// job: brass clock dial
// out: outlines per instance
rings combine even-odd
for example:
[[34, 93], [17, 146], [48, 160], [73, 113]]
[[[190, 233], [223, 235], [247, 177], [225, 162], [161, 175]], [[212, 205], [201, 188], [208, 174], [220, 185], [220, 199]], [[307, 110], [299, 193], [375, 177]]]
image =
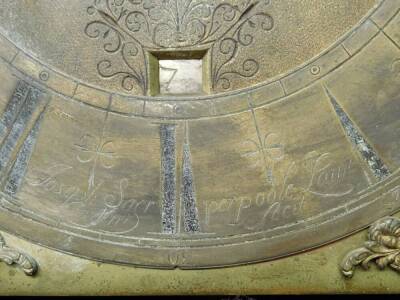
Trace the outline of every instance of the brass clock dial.
[[102, 261], [160, 268], [203, 268], [228, 266], [268, 260], [306, 250], [338, 239], [364, 227], [381, 217], [394, 212], [400, 207], [400, 51], [399, 2], [386, 0], [325, 0], [267, 1], [172, 0], [164, 1], [134, 0], [48, 0], [30, 1], [0, 1], [0, 173], [1, 183], [0, 228], [32, 241], [63, 252]]

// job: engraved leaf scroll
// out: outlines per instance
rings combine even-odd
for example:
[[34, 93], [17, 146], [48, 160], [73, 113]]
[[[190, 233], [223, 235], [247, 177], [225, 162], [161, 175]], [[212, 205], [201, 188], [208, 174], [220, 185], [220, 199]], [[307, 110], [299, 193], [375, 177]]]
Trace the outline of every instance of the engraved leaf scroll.
[[341, 272], [347, 277], [352, 277], [356, 266], [360, 265], [365, 269], [369, 269], [369, 263], [374, 261], [379, 268], [383, 269], [389, 266], [396, 271], [400, 271], [400, 219], [393, 217], [386, 217], [376, 222], [370, 227], [368, 235], [368, 240], [363, 247], [354, 250], [348, 253], [341, 264]]
[[85, 32], [88, 37], [95, 39], [103, 40], [103, 49], [108, 58], [101, 60], [97, 65], [98, 74], [105, 79], [119, 78], [122, 88], [127, 91], [135, 91], [145, 95], [148, 87], [148, 79], [146, 51], [155, 51], [168, 48], [182, 50], [196, 47], [211, 51], [211, 84], [214, 89], [227, 90], [231, 88], [231, 78], [236, 77], [252, 77], [258, 72], [260, 67], [258, 61], [253, 58], [240, 57], [246, 54], [239, 48], [251, 46], [255, 39], [254, 32], [269, 32], [274, 26], [273, 18], [266, 12], [266, 7], [270, 4], [269, 0], [252, 1], [248, 0], [233, 1], [233, 3], [198, 0], [165, 0], [161, 1], [143, 0], [95, 0], [93, 5], [87, 9], [88, 14], [97, 18], [86, 25]]

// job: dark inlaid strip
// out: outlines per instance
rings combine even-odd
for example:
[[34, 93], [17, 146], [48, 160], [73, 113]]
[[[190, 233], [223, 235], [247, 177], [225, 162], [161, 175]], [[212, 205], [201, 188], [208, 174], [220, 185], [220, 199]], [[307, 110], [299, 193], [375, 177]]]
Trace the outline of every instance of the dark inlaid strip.
[[162, 193], [163, 197], [162, 206], [162, 229], [163, 233], [173, 234], [176, 233], [176, 134], [175, 125], [171, 124], [162, 124], [160, 128], [161, 146], [161, 165], [162, 187]]
[[40, 126], [43, 116], [44, 112], [43, 111], [36, 121], [33, 127], [29, 133], [22, 146], [18, 154], [14, 164], [8, 176], [4, 191], [10, 195], [16, 194], [20, 187], [26, 172], [29, 161], [33, 152]]
[[19, 140], [22, 136], [36, 108], [40, 98], [40, 91], [33, 88], [29, 88], [28, 95], [8, 133], [4, 139], [1, 145], [0, 150], [0, 172], [3, 172], [5, 167], [9, 164], [11, 158], [14, 150], [17, 145]]
[[181, 200], [184, 207], [184, 228], [185, 232], [192, 233], [200, 231], [200, 226], [198, 217], [198, 213], [196, 205], [196, 197], [192, 167], [190, 150], [187, 124], [185, 130], [185, 140], [183, 148], [182, 180]]
[[22, 107], [26, 100], [29, 90], [29, 85], [23, 81], [19, 81], [16, 88], [10, 101], [8, 102], [0, 121], [0, 144], [11, 129], [13, 124], [15, 121]]
[[356, 126], [343, 109], [337, 101], [336, 99], [327, 88], [325, 88], [326, 92], [335, 111], [338, 116], [343, 127], [349, 140], [359, 153], [363, 160], [367, 163], [369, 168], [378, 180], [382, 180], [391, 174], [389, 170], [377, 153], [373, 148], [362, 135]]

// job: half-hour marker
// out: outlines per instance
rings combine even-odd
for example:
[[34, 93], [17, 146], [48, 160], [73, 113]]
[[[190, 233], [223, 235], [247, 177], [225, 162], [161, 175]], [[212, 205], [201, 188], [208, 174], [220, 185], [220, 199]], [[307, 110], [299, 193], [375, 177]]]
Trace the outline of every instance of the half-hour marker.
[[162, 124], [160, 127], [161, 149], [161, 165], [162, 187], [162, 195], [163, 199], [162, 204], [162, 227], [163, 233], [173, 234], [176, 233], [176, 141], [175, 124]]
[[390, 175], [390, 171], [379, 156], [378, 154], [362, 135], [357, 127], [349, 117], [329, 90], [325, 86], [325, 90], [345, 132], [348, 139], [356, 150], [357, 150], [361, 157], [367, 164], [369, 168], [374, 175], [378, 180], [382, 180]]
[[11, 99], [7, 105], [0, 120], [0, 172], [2, 185], [6, 193], [11, 194], [17, 193], [26, 171], [29, 160], [33, 151], [43, 114], [47, 104], [47, 100], [44, 100], [44, 96], [42, 92], [25, 82], [20, 80]]
[[0, 143], [2, 143], [7, 134], [10, 130], [17, 117], [20, 110], [23, 105], [26, 101], [29, 90], [29, 85], [23, 81], [19, 81], [16, 88], [10, 101], [8, 102], [0, 121]]
[[22, 182], [31, 156], [34, 149], [35, 144], [41, 121], [42, 121], [43, 114], [37, 119], [33, 128], [31, 129], [29, 134], [25, 140], [21, 148], [18, 153], [15, 161], [8, 176], [7, 181], [5, 185], [4, 191], [8, 194], [16, 194]]
[[183, 149], [182, 174], [181, 200], [181, 204], [184, 208], [184, 228], [185, 232], [192, 233], [200, 231], [200, 226], [198, 218], [198, 213], [196, 205], [196, 198], [194, 180], [191, 160], [191, 156], [189, 142], [189, 137], [188, 126], [186, 122], [185, 127], [185, 135]]
[[183, 139], [182, 160], [182, 168], [180, 192], [180, 202], [177, 204], [178, 187], [176, 186], [177, 180], [177, 172], [176, 167], [177, 163], [176, 154], [177, 141], [176, 136], [176, 124], [160, 124], [161, 152], [161, 177], [162, 181], [161, 185], [162, 203], [161, 215], [162, 221], [162, 234], [181, 234], [181, 224], [183, 224], [183, 231], [190, 234], [200, 232], [200, 227], [196, 202], [196, 196], [189, 141], [188, 126], [186, 122], [185, 127], [185, 135]]

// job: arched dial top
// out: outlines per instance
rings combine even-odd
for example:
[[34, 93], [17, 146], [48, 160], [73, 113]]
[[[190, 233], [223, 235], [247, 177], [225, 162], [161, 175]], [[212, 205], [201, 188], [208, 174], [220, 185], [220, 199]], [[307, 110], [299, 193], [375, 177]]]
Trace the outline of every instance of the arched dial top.
[[383, 1], [364, 0], [240, 1], [173, 0], [167, 1], [128, 0], [62, 1], [39, 0], [35, 2], [17, 1], [0, 4], [0, 137], [0, 177], [1, 181], [0, 228], [57, 250], [102, 261], [163, 268], [207, 268], [241, 264], [277, 258], [321, 245], [347, 235], [400, 208], [400, 95], [399, 91], [400, 57], [400, 2], [387, 0]]

